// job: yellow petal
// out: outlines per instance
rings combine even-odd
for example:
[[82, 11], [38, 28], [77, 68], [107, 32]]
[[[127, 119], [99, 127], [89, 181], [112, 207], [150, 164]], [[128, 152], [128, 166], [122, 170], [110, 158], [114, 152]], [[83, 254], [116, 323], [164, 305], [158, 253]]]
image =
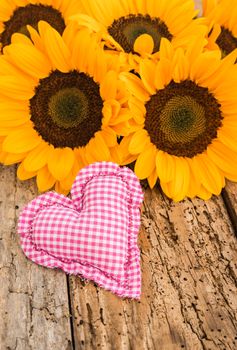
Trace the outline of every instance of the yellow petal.
[[117, 136], [114, 130], [109, 127], [106, 127], [101, 130], [101, 134], [106, 143], [108, 147], [112, 147], [116, 146], [117, 142]]
[[83, 166], [76, 160], [75, 161], [72, 170], [66, 178], [60, 181], [60, 187], [69, 192], [71, 189], [73, 183], [80, 170], [81, 170]]
[[6, 0], [1, 0], [1, 8], [0, 19], [1, 21], [5, 21], [9, 20], [9, 19], [12, 15], [13, 11], [11, 3]]
[[70, 51], [69, 50], [59, 33], [53, 28], [48, 24], [46, 22], [40, 21], [38, 25], [40, 34], [42, 39], [44, 43], [45, 49], [47, 53], [54, 68], [58, 69], [60, 71], [65, 73], [68, 72], [72, 68], [70, 63], [71, 57]]
[[132, 118], [132, 115], [129, 109], [127, 108], [121, 108], [117, 116], [116, 117], [112, 116], [109, 123], [111, 126], [120, 124], [127, 121]]
[[144, 151], [144, 149], [151, 143], [147, 131], [144, 129], [140, 129], [142, 130], [138, 130], [132, 137], [129, 146], [129, 150], [130, 154], [138, 154]]
[[74, 153], [71, 149], [67, 147], [68, 148], [51, 148], [48, 157], [48, 168], [50, 172], [55, 179], [60, 181], [64, 179], [71, 172], [74, 162], [75, 158]]
[[66, 196], [69, 194], [70, 190], [65, 189], [61, 186], [61, 182], [59, 182], [57, 181], [55, 185], [55, 191], [58, 192], [58, 193], [63, 195]]
[[103, 117], [103, 125], [106, 126], [109, 124], [111, 118], [117, 118], [117, 116], [119, 113], [121, 106], [119, 102], [115, 100], [107, 100], [106, 102], [105, 100], [102, 111]]
[[219, 129], [218, 134], [218, 139], [233, 151], [237, 152], [237, 141], [236, 137], [237, 133], [237, 121], [236, 123], [236, 128], [231, 128], [226, 126], [226, 125]]
[[157, 181], [157, 176], [156, 169], [155, 169], [148, 178], [148, 182], [151, 189], [154, 188], [155, 185]]
[[27, 25], [27, 29], [30, 34], [31, 39], [34, 44], [35, 47], [39, 50], [44, 53], [45, 51], [44, 44], [41, 37], [40, 36], [37, 30], [32, 27], [29, 25]]
[[230, 173], [237, 174], [237, 166], [236, 168], [237, 160], [237, 152], [235, 152], [221, 142], [219, 141], [214, 141], [207, 149], [207, 153], [208, 155], [216, 165], [217, 167], [221, 169], [225, 172]]
[[[30, 38], [29, 39], [26, 35], [19, 33], [14, 33], [11, 38], [11, 43], [14, 44], [22, 44], [32, 46], [33, 44]], [[10, 52], [8, 50], [9, 46], [5, 48], [4, 48], [4, 53], [6, 52]], [[7, 48], [7, 51], [5, 51], [6, 50]]]
[[110, 153], [108, 147], [105, 142], [105, 141], [100, 133], [101, 132], [98, 132], [93, 139], [91, 139], [88, 145], [87, 150], [91, 155], [96, 161], [108, 161], [110, 158]]
[[40, 192], [44, 192], [49, 190], [53, 187], [55, 183], [55, 179], [50, 173], [47, 166], [45, 166], [37, 172], [37, 178], [36, 180], [38, 188]]
[[191, 79], [200, 83], [204, 82], [208, 77], [215, 73], [215, 72], [218, 68], [219, 67], [221, 62], [219, 58], [217, 56], [217, 51], [208, 51], [199, 55], [191, 65], [190, 72], [190, 77]]
[[143, 103], [134, 97], [130, 97], [132, 98], [129, 98], [128, 104], [134, 119], [137, 123], [142, 124], [145, 122], [145, 118], [146, 110], [144, 103]]
[[3, 127], [15, 127], [24, 124], [30, 120], [30, 116], [28, 111], [21, 110], [17, 110], [11, 109], [11, 105], [8, 109], [1, 108], [1, 105], [0, 108], [0, 126]]
[[29, 153], [24, 160], [24, 167], [26, 171], [36, 171], [42, 168], [47, 164], [49, 151], [50, 151], [50, 147], [47, 143], [43, 142], [41, 142], [38, 146], [31, 151]]
[[35, 92], [34, 93], [35, 84], [29, 79], [23, 78], [23, 76], [10, 76], [6, 75], [8, 76], [0, 76], [0, 94], [1, 94], [8, 97], [19, 100], [28, 100], [34, 96]]
[[105, 77], [102, 81], [100, 87], [100, 94], [103, 100], [114, 99], [116, 98], [117, 90], [117, 83], [118, 75], [115, 71], [111, 71], [107, 73]]
[[124, 137], [116, 147], [115, 151], [117, 154], [118, 163], [121, 165], [126, 165], [130, 163], [137, 158], [137, 154], [136, 156], [131, 155], [128, 150], [130, 142], [131, 142], [132, 135], [130, 135], [125, 137]]
[[160, 59], [164, 59], [165, 58], [169, 60], [173, 60], [172, 59], [174, 55], [174, 49], [170, 41], [167, 39], [163, 37], [162, 39], [161, 37], [160, 48]]
[[28, 153], [12, 153], [0, 152], [1, 155], [0, 160], [4, 165], [12, 165], [20, 162], [24, 159], [27, 154]]
[[174, 157], [165, 152], [161, 151], [158, 151], [156, 159], [156, 169], [158, 176], [162, 182], [166, 183], [171, 181], [174, 177], [175, 167]]
[[129, 91], [131, 93], [139, 99], [144, 102], [148, 100], [150, 96], [149, 95], [145, 88], [145, 87], [140, 78], [139, 78], [135, 75], [131, 73], [121, 73], [120, 75], [120, 79], [126, 84], [127, 88]]
[[154, 41], [151, 35], [147, 34], [142, 34], [135, 40], [134, 47], [134, 51], [142, 56], [143, 56], [146, 54], [152, 54], [152, 53], [154, 49]]
[[1, 56], [0, 57], [0, 74], [3, 75], [11, 75], [20, 74], [20, 73], [19, 69], [18, 69], [10, 63], [4, 55], [3, 55]]
[[193, 158], [194, 171], [195, 171], [202, 184], [206, 189], [208, 191], [216, 195], [219, 195], [221, 191], [223, 183], [223, 176], [221, 173], [212, 161], [210, 157], [206, 156], [207, 155], [203, 154], [200, 155]]
[[135, 172], [139, 179], [144, 179], [150, 176], [153, 171], [155, 168], [155, 160], [157, 152], [157, 150], [155, 146], [151, 144], [150, 146], [141, 153], [139, 155], [136, 161], [135, 168]]
[[52, 65], [48, 59], [43, 53], [33, 46], [22, 44], [13, 44], [6, 47], [6, 52], [9, 57], [9, 60], [26, 73], [33, 77], [41, 79], [47, 77], [52, 69]]
[[188, 79], [189, 75], [189, 62], [187, 58], [184, 54], [184, 51], [180, 48], [178, 48], [175, 52], [172, 62], [172, 68], [173, 74], [172, 72], [173, 80], [178, 83], [179, 83], [184, 80]]
[[197, 194], [198, 197], [204, 200], [208, 200], [212, 197], [212, 193], [207, 190], [204, 186], [201, 186]]
[[111, 161], [116, 163], [120, 165], [122, 161], [119, 150], [119, 146], [118, 144], [115, 146], [110, 148], [111, 160]]
[[193, 161], [193, 159], [191, 158], [186, 158], [187, 163], [188, 161], [190, 172], [190, 180], [189, 187], [187, 193], [187, 197], [192, 198], [193, 198], [196, 196], [197, 196], [199, 189], [200, 191], [201, 185], [200, 181], [198, 178], [194, 170]]
[[173, 200], [177, 202], [183, 200], [187, 195], [189, 187], [190, 179], [190, 172], [188, 162], [182, 157], [174, 157], [175, 167], [175, 171], [174, 176], [171, 182], [169, 183], [170, 187], [170, 193], [172, 197]]
[[7, 152], [16, 153], [21, 153], [29, 151], [33, 149], [37, 146], [42, 142], [36, 131], [31, 127], [27, 127], [20, 129], [20, 128], [11, 132], [6, 138], [3, 143], [3, 150]]
[[17, 176], [19, 179], [23, 181], [26, 180], [30, 179], [37, 175], [37, 172], [32, 172], [26, 171], [25, 167], [24, 169], [24, 165], [25, 164], [21, 163], [18, 168], [17, 171]]
[[140, 75], [145, 87], [150, 94], [153, 95], [156, 93], [156, 88], [154, 82], [154, 74], [156, 67], [155, 63], [150, 60], [146, 59], [142, 60], [141, 61], [139, 71]]
[[162, 84], [162, 86], [165, 86], [169, 84], [171, 80], [172, 76], [172, 62], [169, 60], [165, 58], [159, 61], [156, 67], [156, 71], [154, 73], [156, 78], [155, 82], [157, 89], [159, 89], [158, 84]]

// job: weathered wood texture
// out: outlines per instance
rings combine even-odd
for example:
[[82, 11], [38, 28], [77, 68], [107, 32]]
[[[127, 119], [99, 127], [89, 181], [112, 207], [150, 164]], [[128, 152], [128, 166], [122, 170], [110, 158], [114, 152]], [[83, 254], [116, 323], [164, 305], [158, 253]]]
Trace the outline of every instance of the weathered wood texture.
[[0, 165], [0, 315], [0, 350], [28, 350], [32, 349], [43, 350], [67, 350], [71, 349], [71, 335], [67, 283], [65, 274], [60, 271], [50, 270], [40, 267], [26, 259], [20, 247], [19, 238], [16, 233], [16, 227], [18, 214], [22, 207], [35, 197], [37, 193], [33, 182], [20, 183], [16, 179], [15, 168], [5, 168]]
[[176, 204], [161, 195], [158, 189], [151, 191], [147, 188], [142, 214], [142, 224], [139, 242], [141, 250], [142, 266], [142, 302], [121, 300], [107, 292], [97, 288], [91, 282], [86, 286], [76, 277], [70, 277], [70, 287], [73, 310], [73, 319], [76, 349], [149, 349], [170, 350], [183, 349], [196, 350], [237, 349], [237, 326], [236, 275], [237, 247], [235, 235], [221, 197], [216, 197], [207, 202], [196, 199], [192, 201], [188, 200]]

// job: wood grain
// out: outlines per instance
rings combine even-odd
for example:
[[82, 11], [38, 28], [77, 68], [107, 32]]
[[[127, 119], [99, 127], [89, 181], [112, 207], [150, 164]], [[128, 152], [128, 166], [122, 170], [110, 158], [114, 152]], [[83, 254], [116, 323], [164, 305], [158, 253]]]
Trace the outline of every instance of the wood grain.
[[65, 274], [59, 271], [46, 269], [30, 262], [23, 254], [19, 242], [19, 238], [16, 232], [16, 226], [19, 210], [37, 195], [34, 183], [29, 181], [22, 183], [16, 181], [15, 167], [4, 167], [0, 166], [0, 220], [1, 224], [0, 235], [0, 347], [1, 350], [29, 350], [33, 349], [42, 350], [68, 350], [72, 348], [71, 343], [71, 338], [70, 321], [67, 286]]
[[237, 248], [236, 239], [225, 207], [221, 197], [215, 197], [207, 203], [197, 199], [189, 200], [176, 204], [161, 195], [158, 189], [152, 191], [146, 189], [139, 243], [141, 250], [142, 272], [142, 298], [140, 302], [135, 301], [121, 300], [107, 292], [95, 287], [92, 282], [86, 285], [76, 277], [70, 277], [70, 287], [74, 321], [75, 349], [142, 349], [174, 350], [181, 349], [200, 350], [237, 349], [237, 323], [236, 278]]

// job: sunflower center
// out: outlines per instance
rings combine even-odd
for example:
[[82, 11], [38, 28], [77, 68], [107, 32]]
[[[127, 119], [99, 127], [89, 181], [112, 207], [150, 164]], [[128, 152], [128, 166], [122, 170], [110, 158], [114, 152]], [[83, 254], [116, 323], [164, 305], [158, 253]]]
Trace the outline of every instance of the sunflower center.
[[66, 129], [71, 127], [75, 127], [79, 125], [87, 118], [89, 110], [88, 109], [89, 105], [85, 94], [77, 88], [66, 88], [59, 91], [54, 95], [50, 99], [48, 105], [48, 112], [52, 119], [58, 126]]
[[108, 29], [109, 34], [114, 38], [127, 53], [134, 52], [134, 45], [137, 38], [143, 34], [147, 34], [151, 36], [154, 42], [154, 46], [153, 53], [157, 52], [159, 51], [161, 38], [164, 37], [171, 40], [173, 36], [169, 31], [168, 28], [164, 22], [158, 18], [152, 18], [148, 15], [143, 15], [139, 14], [135, 15], [131, 14], [126, 17], [122, 17], [114, 21]]
[[3, 47], [10, 44], [12, 34], [16, 33], [16, 32], [24, 34], [30, 36], [26, 26], [30, 25], [37, 29], [38, 27], [37, 25], [40, 20], [43, 20], [47, 22], [57, 30], [61, 35], [65, 28], [65, 24], [64, 20], [60, 11], [50, 6], [40, 4], [32, 5], [34, 4], [29, 4], [23, 7], [17, 7], [8, 21], [4, 22], [4, 29], [0, 36], [0, 41]]
[[49, 77], [41, 79], [35, 91], [35, 95], [30, 101], [31, 119], [38, 134], [48, 143], [60, 148], [68, 147], [73, 148], [85, 146], [97, 131], [101, 130], [103, 101], [102, 101], [99, 90], [99, 85], [91, 78], [85, 74], [74, 70], [68, 73], [63, 73], [56, 70], [51, 73]]
[[233, 50], [237, 48], [237, 38], [234, 37], [231, 31], [226, 28], [222, 27], [221, 28], [221, 32], [219, 36], [216, 41], [221, 50], [223, 54], [223, 56], [225, 56], [232, 52]]
[[207, 88], [200, 87], [190, 80], [187, 80], [180, 83], [171, 82], [167, 87], [153, 95], [146, 105], [147, 115], [146, 113], [145, 128], [149, 134], [152, 142], [157, 148], [166, 152], [172, 155], [192, 158], [196, 155], [201, 153], [206, 150], [208, 146], [217, 136], [217, 131], [222, 124], [222, 116], [217, 101]]

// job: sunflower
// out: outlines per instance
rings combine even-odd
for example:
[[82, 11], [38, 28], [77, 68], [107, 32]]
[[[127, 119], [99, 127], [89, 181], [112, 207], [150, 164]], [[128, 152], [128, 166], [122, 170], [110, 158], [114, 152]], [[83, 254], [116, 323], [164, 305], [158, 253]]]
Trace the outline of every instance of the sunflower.
[[131, 73], [121, 73], [121, 78], [126, 84], [128, 89], [136, 98], [136, 105], [140, 112], [140, 128], [135, 132], [124, 138], [119, 147], [123, 165], [135, 160], [135, 172], [139, 179], [148, 179], [151, 189], [159, 178], [162, 189], [166, 195], [176, 201], [180, 201], [186, 196], [191, 197], [198, 196], [204, 199], [210, 198], [212, 194], [219, 195], [225, 184], [225, 178], [237, 181], [237, 141], [236, 137], [237, 127], [237, 101], [236, 96], [237, 70], [234, 64], [237, 56], [237, 49], [221, 60], [221, 51], [203, 51], [203, 47], [195, 43], [187, 50], [180, 49], [175, 50], [167, 39], [162, 39], [160, 51], [160, 61], [156, 63], [148, 59], [142, 60], [139, 66], [139, 72], [141, 79]]
[[37, 29], [37, 24], [41, 19], [52, 25], [61, 35], [63, 33], [69, 17], [78, 12], [80, 8], [78, 0], [10, 0], [0, 0], [0, 48], [10, 44], [12, 34], [17, 33], [22, 33], [29, 36], [29, 33], [27, 29], [27, 24]]
[[209, 29], [209, 43], [207, 47], [210, 49], [215, 49], [218, 47], [222, 52], [223, 56], [227, 55], [237, 48], [237, 3], [234, 4], [232, 0], [203, 0], [203, 14], [206, 18]]
[[185, 46], [194, 37], [206, 35], [207, 27], [200, 24], [200, 19], [193, 20], [199, 11], [194, 9], [194, 2], [191, 0], [151, 0], [147, 1], [139, 0], [80, 0], [81, 5], [80, 14], [71, 17], [78, 22], [79, 26], [85, 26], [100, 36], [105, 45], [106, 49], [112, 48], [118, 52], [125, 55], [132, 65], [133, 59], [136, 61], [140, 56], [148, 56], [153, 55], [154, 59], [159, 56], [160, 41], [162, 37], [166, 38], [172, 42], [174, 47]]
[[85, 165], [96, 161], [113, 160], [112, 156], [117, 143], [117, 135], [127, 135], [129, 128], [130, 111], [128, 107], [128, 99], [129, 95], [123, 82], [119, 80], [119, 71], [111, 70], [111, 63], [87, 30], [75, 33], [70, 25], [65, 30], [62, 36], [46, 22], [39, 21], [39, 33], [28, 25], [28, 29], [32, 35], [31, 40], [22, 34], [17, 34], [17, 40], [13, 39], [13, 43], [4, 48], [4, 53], [0, 58], [0, 161], [7, 165], [20, 162], [18, 169], [18, 177], [23, 180], [36, 176], [39, 190], [46, 191], [55, 185], [58, 192], [68, 192], [79, 169]]

